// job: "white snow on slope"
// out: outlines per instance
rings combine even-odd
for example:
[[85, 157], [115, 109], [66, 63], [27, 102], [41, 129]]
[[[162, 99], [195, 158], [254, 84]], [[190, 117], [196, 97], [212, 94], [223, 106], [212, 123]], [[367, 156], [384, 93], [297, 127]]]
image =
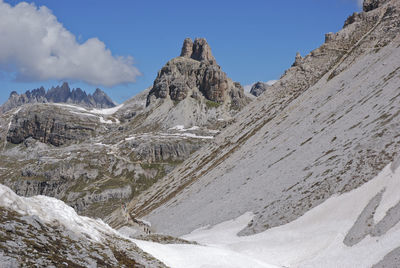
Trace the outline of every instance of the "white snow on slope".
[[111, 124], [115, 123], [111, 120], [106, 120], [101, 116], [99, 117], [100, 123]]
[[35, 215], [45, 222], [50, 223], [58, 223], [73, 231], [77, 234], [88, 235], [92, 240], [101, 241], [102, 235], [104, 233], [112, 234], [117, 232], [99, 219], [94, 219], [78, 215], [73, 208], [67, 205], [62, 201], [57, 199], [45, 196], [36, 196], [27, 198], [18, 196], [10, 189], [0, 183], [0, 207], [5, 207], [16, 211], [24, 215]]
[[212, 139], [215, 137], [213, 136], [207, 136], [197, 135], [193, 133], [161, 133], [157, 134], [149, 133], [145, 133], [141, 134], [135, 135], [125, 138], [124, 140], [126, 141], [138, 139], [143, 138], [172, 138], [181, 137], [185, 138], [204, 139]]
[[186, 128], [182, 125], [177, 125], [169, 129], [171, 130], [175, 130], [184, 132], [187, 131], [192, 131], [200, 129], [200, 127], [198, 126], [193, 126], [187, 129], [184, 129]]
[[104, 117], [98, 115], [105, 115], [105, 116], [114, 114], [116, 112], [121, 108], [122, 108], [124, 104], [122, 104], [112, 108], [102, 109], [91, 109], [91, 110], [78, 106], [68, 104], [60, 103], [49, 103], [47, 104], [63, 107], [65, 108], [77, 110], [78, 111], [70, 111], [70, 113], [86, 116], [98, 117], [100, 123], [107, 124], [111, 124], [115, 123], [118, 124], [121, 122], [116, 118], [114, 118], [115, 122], [111, 120], [105, 120]]
[[266, 263], [231, 250], [218, 247], [206, 246], [169, 244], [165, 245], [156, 243], [138, 240], [133, 241], [143, 250], [151, 254], [170, 267], [177, 268], [229, 268], [241, 268], [245, 267], [260, 268], [276, 268], [281, 266], [270, 265]]
[[46, 103], [49, 105], [53, 105], [67, 108], [71, 108], [77, 110], [85, 112], [89, 111], [88, 110], [82, 107], [74, 105], [62, 103]]
[[118, 110], [124, 106], [124, 104], [120, 104], [120, 105], [111, 108], [101, 109], [95, 109], [89, 110], [89, 112], [97, 114], [107, 115], [111, 115], [117, 112]]
[[77, 110], [84, 112], [95, 114], [104, 115], [111, 115], [118, 111], [118, 110], [124, 106], [124, 104], [121, 104], [117, 106], [111, 108], [99, 109], [86, 109], [86, 108], [75, 105], [68, 104], [62, 103], [48, 103], [46, 104], [54, 105], [62, 107], [69, 108]]
[[[379, 207], [386, 211], [400, 200], [398, 193], [400, 186], [400, 168], [393, 173], [388, 165], [377, 177], [359, 188], [343, 195], [332, 197], [300, 218], [288, 224], [270, 229], [262, 233], [241, 238], [236, 235], [253, 217], [252, 213], [247, 213], [236, 219], [219, 224], [211, 228], [201, 228], [181, 238], [196, 241], [208, 247], [197, 249], [190, 245], [160, 245], [155, 243], [135, 241], [141, 248], [172, 267], [268, 267], [272, 264], [278, 267], [369, 267], [378, 262], [389, 252], [399, 246], [400, 236], [400, 224], [398, 224], [382, 237], [372, 237], [368, 236], [359, 243], [351, 247], [346, 246], [343, 242], [346, 235], [370, 200], [383, 189], [393, 189], [386, 192]], [[193, 258], [191, 262], [186, 262], [186, 256]], [[191, 253], [190, 248], [197, 251]], [[214, 264], [210, 261], [214, 259]]]

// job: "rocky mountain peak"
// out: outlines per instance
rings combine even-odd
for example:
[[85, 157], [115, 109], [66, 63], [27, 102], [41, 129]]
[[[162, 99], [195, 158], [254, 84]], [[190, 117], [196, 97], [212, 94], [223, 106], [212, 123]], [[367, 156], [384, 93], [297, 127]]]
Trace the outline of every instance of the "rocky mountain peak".
[[216, 61], [212, 54], [211, 49], [207, 42], [205, 38], [196, 38], [194, 42], [193, 42], [191, 38], [186, 38], [184, 41], [181, 52], [181, 57], [190, 58], [199, 61], [205, 61], [211, 64], [216, 64]]
[[189, 97], [199, 100], [204, 99], [218, 103], [224, 103], [228, 102], [240, 108], [244, 105], [241, 99], [245, 99], [243, 88], [237, 83], [233, 83], [216, 63], [215, 59], [212, 55], [211, 50], [207, 42], [204, 38], [196, 38], [194, 42], [189, 38], [185, 38], [180, 56], [169, 61], [159, 72], [153, 84], [153, 88], [149, 93], [147, 100], [147, 106], [158, 99], [164, 99], [168, 97], [174, 101], [181, 101]]
[[12, 91], [9, 96], [9, 98], [14, 97], [12, 96], [16, 96], [19, 94], [15, 91]]
[[[153, 124], [156, 120], [163, 127], [172, 127], [176, 125], [189, 125], [204, 126], [217, 121], [221, 118], [229, 119], [251, 101], [249, 97], [245, 95], [243, 87], [238, 83], [233, 82], [216, 62], [216, 61], [205, 38], [196, 38], [193, 43], [191, 38], [186, 38], [183, 43], [180, 56], [172, 59], [165, 64], [158, 73], [152, 87], [147, 95], [146, 106], [153, 110], [153, 114], [147, 122]], [[153, 108], [161, 106], [161, 108], [153, 109]], [[164, 111], [168, 110], [168, 114]]]
[[300, 65], [303, 59], [303, 58], [300, 53], [301, 52], [297, 52], [295, 57], [295, 61], [292, 66], [296, 66]]

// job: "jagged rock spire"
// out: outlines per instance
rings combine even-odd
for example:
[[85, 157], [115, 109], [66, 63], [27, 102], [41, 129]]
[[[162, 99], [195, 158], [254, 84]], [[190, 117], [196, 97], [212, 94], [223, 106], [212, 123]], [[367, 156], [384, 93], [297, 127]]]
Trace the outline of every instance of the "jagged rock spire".
[[211, 49], [207, 42], [205, 38], [196, 38], [194, 42], [193, 42], [191, 38], [186, 38], [184, 41], [181, 52], [181, 57], [191, 58], [198, 61], [205, 61], [211, 64], [216, 64], [216, 61], [212, 54]]
[[233, 108], [238, 110], [250, 101], [244, 94], [242, 86], [228, 78], [216, 61], [205, 38], [196, 38], [193, 43], [191, 38], [186, 38], [183, 43], [180, 56], [171, 60], [159, 71], [147, 98], [146, 106], [148, 106], [154, 101], [158, 99], [164, 99], [168, 97], [174, 101], [181, 101], [189, 97], [199, 99], [203, 98], [210, 101], [218, 103], [228, 103]]

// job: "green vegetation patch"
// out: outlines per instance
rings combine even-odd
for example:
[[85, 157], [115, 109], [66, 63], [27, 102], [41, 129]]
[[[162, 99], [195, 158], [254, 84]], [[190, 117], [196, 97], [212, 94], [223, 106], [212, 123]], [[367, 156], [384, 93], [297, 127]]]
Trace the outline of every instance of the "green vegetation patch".
[[206, 100], [206, 106], [211, 109], [212, 108], [218, 108], [221, 104], [217, 102], [209, 100]]

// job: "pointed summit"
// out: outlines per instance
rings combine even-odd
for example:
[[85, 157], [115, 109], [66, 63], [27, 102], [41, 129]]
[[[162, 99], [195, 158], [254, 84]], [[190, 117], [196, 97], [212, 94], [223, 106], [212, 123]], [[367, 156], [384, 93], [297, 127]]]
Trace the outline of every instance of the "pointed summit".
[[211, 49], [207, 42], [205, 38], [196, 38], [194, 42], [193, 42], [191, 38], [186, 38], [184, 41], [181, 52], [181, 57], [190, 58], [199, 61], [205, 61], [211, 64], [216, 64], [216, 61], [212, 54]]

